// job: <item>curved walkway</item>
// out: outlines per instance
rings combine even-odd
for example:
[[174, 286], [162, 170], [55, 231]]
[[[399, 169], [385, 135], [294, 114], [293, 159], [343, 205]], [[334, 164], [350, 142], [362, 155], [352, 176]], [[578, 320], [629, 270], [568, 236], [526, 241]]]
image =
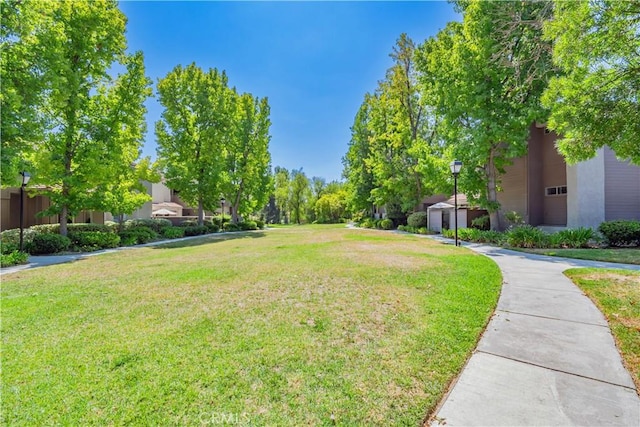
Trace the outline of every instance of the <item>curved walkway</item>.
[[586, 261], [535, 255], [475, 244], [464, 244], [468, 248], [492, 258], [503, 272], [504, 283], [496, 311], [472, 356], [438, 409], [431, 425], [464, 426], [496, 425], [513, 426], [549, 425], [560, 426], [640, 426], [640, 401], [630, 374], [624, 367], [605, 318], [589, 299], [562, 272], [571, 267], [606, 267], [640, 270], [640, 266]]

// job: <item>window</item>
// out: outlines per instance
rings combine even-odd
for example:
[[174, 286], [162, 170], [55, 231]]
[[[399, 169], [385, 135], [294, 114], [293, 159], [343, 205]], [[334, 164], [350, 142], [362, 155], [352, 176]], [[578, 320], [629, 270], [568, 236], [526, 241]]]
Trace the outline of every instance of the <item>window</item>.
[[564, 186], [548, 187], [545, 190], [546, 197], [547, 196], [566, 195], [567, 193], [567, 187], [565, 184]]

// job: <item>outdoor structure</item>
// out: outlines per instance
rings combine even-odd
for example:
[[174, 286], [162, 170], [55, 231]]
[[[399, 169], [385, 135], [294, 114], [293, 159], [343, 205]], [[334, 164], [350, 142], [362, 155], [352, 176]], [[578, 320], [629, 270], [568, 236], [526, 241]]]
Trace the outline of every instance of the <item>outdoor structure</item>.
[[[0, 190], [0, 231], [11, 229], [16, 229], [20, 227], [20, 187], [11, 187]], [[59, 215], [41, 217], [37, 214], [50, 207], [50, 198], [40, 195], [33, 196], [31, 190], [35, 188], [27, 186], [24, 199], [24, 227], [27, 228], [34, 225], [59, 223]], [[104, 223], [104, 213], [96, 211], [83, 211], [73, 218], [74, 223], [95, 223], [100, 224]]]
[[501, 179], [502, 190], [497, 197], [504, 212], [514, 211], [520, 214], [527, 223], [536, 226], [552, 226], [573, 228], [582, 227], [598, 227], [601, 222], [619, 219], [640, 219], [640, 167], [618, 160], [612, 150], [607, 147], [599, 150], [595, 158], [571, 166], [567, 165], [562, 156], [556, 151], [555, 144], [558, 136], [541, 125], [532, 125], [529, 138], [527, 155], [514, 159], [513, 164], [505, 168], [506, 172]]
[[[433, 231], [440, 232], [444, 229], [448, 229], [452, 228], [455, 221], [454, 212], [454, 196], [444, 201], [433, 204], [427, 207], [427, 228]], [[458, 193], [458, 228], [470, 228], [474, 219], [487, 214], [487, 211], [469, 205], [465, 194]]]

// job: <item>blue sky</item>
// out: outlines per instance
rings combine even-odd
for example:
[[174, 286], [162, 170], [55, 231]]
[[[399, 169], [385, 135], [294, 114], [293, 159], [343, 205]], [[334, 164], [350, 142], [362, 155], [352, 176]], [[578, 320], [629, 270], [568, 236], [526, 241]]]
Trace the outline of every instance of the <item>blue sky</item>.
[[[346, 152], [350, 138], [350, 127], [366, 92], [373, 92], [392, 62], [389, 55], [398, 36], [405, 31], [417, 44], [435, 34], [450, 21], [460, 19], [447, 2], [177, 2], [120, 2], [120, 8], [128, 18], [127, 35], [130, 51], [140, 50], [144, 51], [147, 74], [155, 83], [178, 64], [187, 65], [194, 62], [203, 69], [214, 68], [226, 71], [231, 85], [241, 92], [249, 92], [256, 96], [269, 98], [272, 125], [270, 149], [273, 165], [293, 169], [302, 168], [309, 177], [320, 176], [328, 180], [341, 180], [342, 166], [341, 160]], [[148, 131], [143, 155], [155, 156], [154, 124], [161, 114], [161, 106], [153, 98], [148, 101]]]

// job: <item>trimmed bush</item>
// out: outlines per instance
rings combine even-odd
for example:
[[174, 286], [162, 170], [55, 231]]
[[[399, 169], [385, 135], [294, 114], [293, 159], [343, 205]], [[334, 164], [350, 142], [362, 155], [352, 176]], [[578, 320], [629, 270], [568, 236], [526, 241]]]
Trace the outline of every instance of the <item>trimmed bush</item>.
[[237, 224], [233, 223], [228, 223], [224, 225], [224, 231], [232, 232], [239, 231], [239, 228]]
[[548, 235], [541, 230], [529, 225], [521, 225], [511, 229], [505, 233], [506, 237], [506, 242], [509, 246], [525, 248], [542, 248], [547, 246]]
[[136, 229], [134, 228], [144, 227], [149, 228], [157, 233], [159, 233], [162, 228], [172, 226], [171, 221], [165, 218], [146, 218], [144, 219], [133, 219], [125, 221], [124, 226], [125, 230]]
[[361, 221], [360, 226], [364, 228], [373, 228], [375, 227], [375, 223], [373, 219], [371, 218], [365, 218], [365, 219]]
[[207, 233], [216, 233], [219, 231], [219, 227], [218, 224], [217, 224], [212, 221], [205, 221], [205, 224], [204, 224], [207, 229]]
[[239, 230], [245, 231], [252, 230], [256, 230], [258, 229], [257, 225], [255, 221], [245, 221], [237, 223]]
[[29, 227], [34, 231], [39, 234], [60, 234], [59, 227], [60, 229], [59, 224], [42, 224], [40, 225], [36, 225]]
[[72, 242], [69, 237], [56, 234], [42, 233], [44, 234], [38, 234], [34, 236], [30, 248], [30, 252], [37, 255], [42, 254], [52, 254], [68, 250]]
[[264, 229], [265, 225], [265, 222], [261, 220], [256, 220], [255, 222], [257, 226], [257, 228], [261, 230]]
[[609, 221], [601, 223], [597, 230], [603, 235], [610, 246], [636, 246], [640, 245], [640, 221], [628, 220], [618, 220], [614, 221]]
[[424, 227], [425, 229], [427, 226], [427, 212], [419, 211], [411, 214], [407, 219], [407, 225], [416, 228]]
[[28, 254], [25, 252], [21, 252], [15, 249], [13, 252], [0, 254], [0, 267], [7, 267], [17, 265], [24, 264], [28, 262]]
[[195, 225], [197, 226], [188, 226], [184, 227], [184, 235], [187, 236], [195, 236], [207, 234], [208, 230], [206, 226], [199, 226]]
[[80, 232], [75, 231], [67, 233], [72, 244], [82, 251], [93, 251], [110, 248], [118, 247], [120, 243], [120, 237], [116, 234], [108, 232], [92, 231]]
[[379, 223], [379, 227], [384, 230], [389, 230], [393, 229], [393, 221], [389, 219], [382, 219]]
[[[19, 249], [20, 233], [20, 228], [15, 229], [4, 230], [0, 235], [0, 252], [3, 254], [9, 254]], [[32, 229], [23, 229], [23, 245], [26, 252], [30, 252], [30, 248], [33, 239], [38, 233]]]
[[184, 227], [189, 227], [198, 226], [198, 221], [194, 219], [189, 219], [191, 220], [185, 220], [181, 222], [180, 222], [179, 226]]
[[[102, 224], [88, 223], [72, 223], [67, 225], [68, 232], [94, 232], [111, 233], [112, 231], [110, 227], [106, 225]], [[56, 232], [59, 233], [59, 224]]]
[[184, 237], [185, 233], [185, 229], [181, 227], [175, 227], [169, 226], [171, 227], [164, 227], [160, 229], [160, 235], [165, 238], [170, 239], [180, 238]]
[[138, 226], [138, 227], [128, 230], [119, 233], [120, 238], [120, 242], [122, 246], [127, 246], [147, 243], [158, 238], [158, 234], [154, 231], [148, 227]]

